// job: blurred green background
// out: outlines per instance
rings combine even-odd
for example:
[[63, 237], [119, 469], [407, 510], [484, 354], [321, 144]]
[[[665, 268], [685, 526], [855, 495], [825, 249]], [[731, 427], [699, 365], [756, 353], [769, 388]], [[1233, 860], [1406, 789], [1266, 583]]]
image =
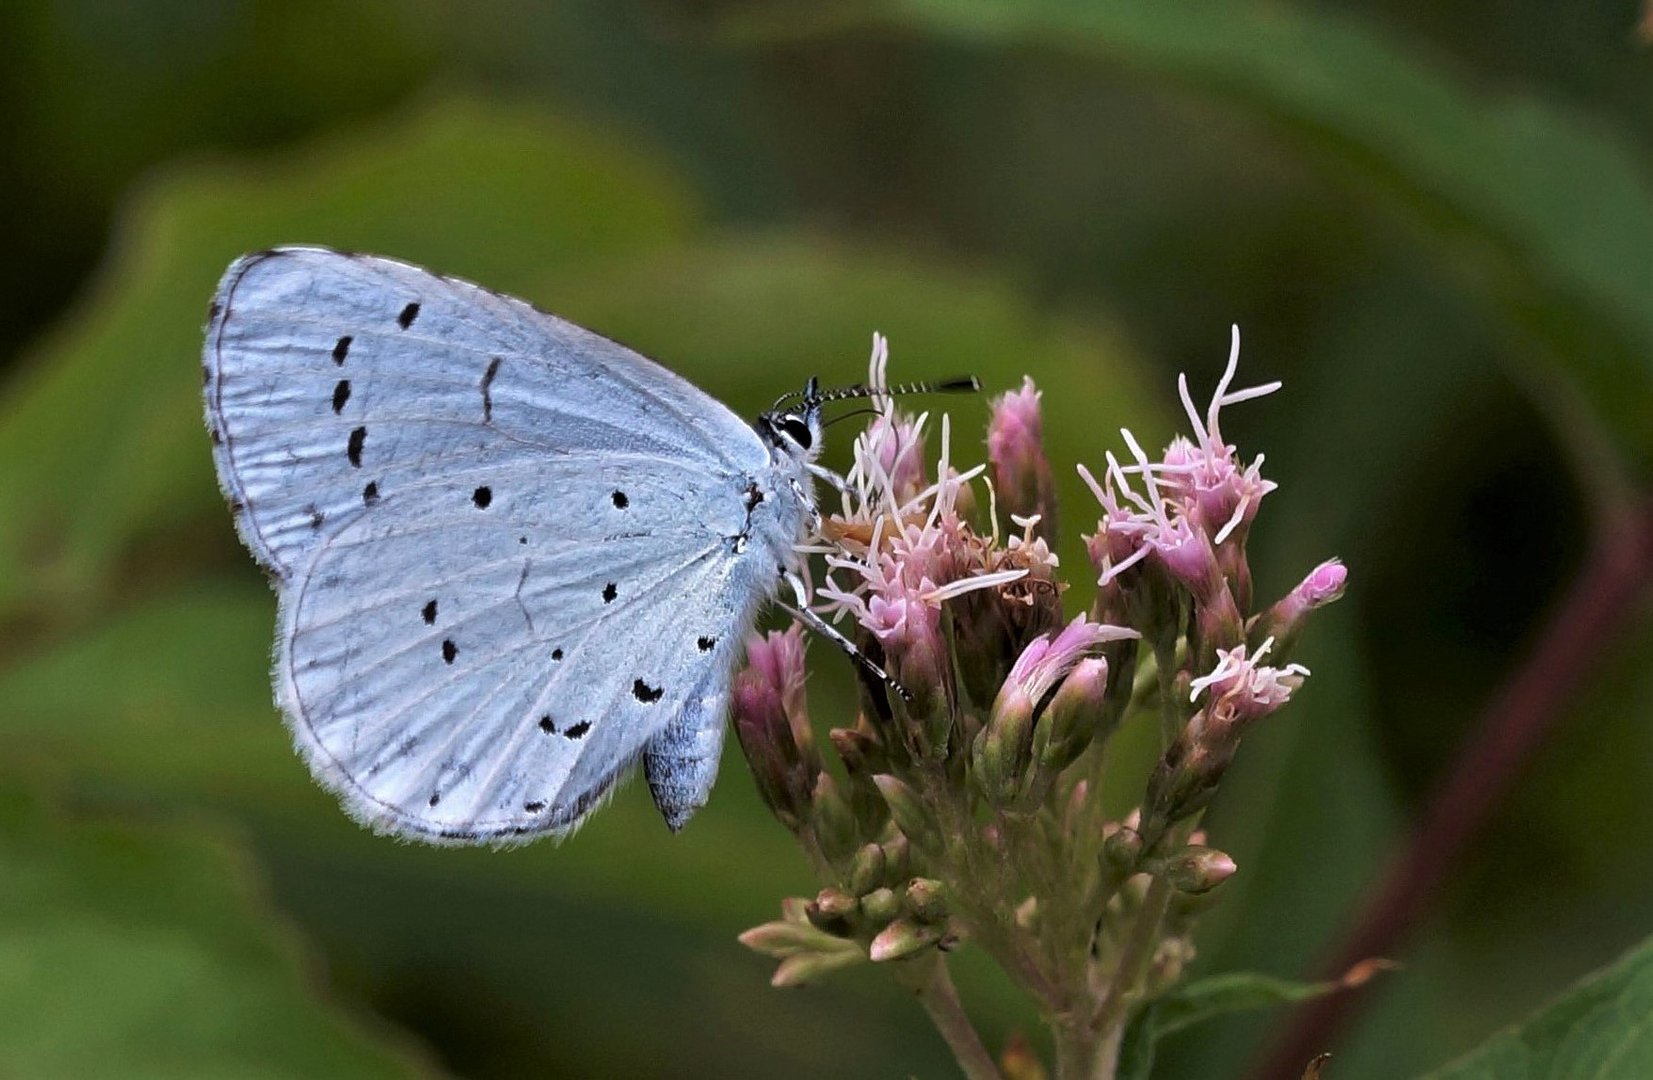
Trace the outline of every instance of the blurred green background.
[[[1121, 422], [1161, 442], [1176, 425], [1175, 372], [1209, 389], [1236, 321], [1245, 333], [1242, 380], [1285, 379], [1284, 392], [1225, 416], [1225, 432], [1279, 481], [1251, 541], [1262, 596], [1281, 592], [1326, 554], [1349, 562], [1352, 590], [1314, 625], [1301, 657], [1316, 673], [1298, 702], [1250, 739], [1209, 825], [1241, 867], [1201, 935], [1199, 969], [1313, 975], [1455, 761], [1480, 709], [1538, 639], [1612, 513], [1647, 492], [1653, 441], [1653, 58], [1635, 1], [1549, 4], [1529, 0], [1215, 3], [916, 0], [838, 9], [612, 0], [454, 5], [427, 0], [13, 0], [0, 6], [0, 810], [0, 1072], [21, 1076], [947, 1076], [953, 1066], [916, 1008], [870, 969], [787, 993], [733, 939], [812, 879], [732, 755], [712, 804], [674, 839], [635, 786], [568, 843], [499, 853], [405, 847], [354, 828], [292, 755], [267, 690], [274, 598], [237, 542], [214, 483], [198, 398], [200, 327], [216, 277], [235, 254], [279, 242], [312, 242], [389, 254], [517, 293], [659, 357], [747, 415], [814, 372], [830, 383], [858, 377], [873, 329], [890, 334], [898, 378], [975, 372], [997, 390], [1030, 373], [1046, 391], [1047, 434], [1063, 488], [1074, 607], [1088, 598], [1078, 533], [1094, 517], [1071, 463], [1099, 461]], [[1362, 1008], [1328, 1076], [1343, 1080], [1411, 1075], [1462, 1052], [1653, 930], [1653, 618], [1644, 594], [1632, 617], [1604, 639], [1555, 731]], [[1200, 1029], [1167, 1045], [1156, 1077], [1241, 1076], [1288, 1017], [1268, 1012]], [[1037, 1022], [967, 949], [960, 981], [992, 1044]], [[985, 406], [952, 402], [956, 457], [978, 457]], [[843, 672], [825, 662], [813, 702], [817, 721], [845, 721]]]

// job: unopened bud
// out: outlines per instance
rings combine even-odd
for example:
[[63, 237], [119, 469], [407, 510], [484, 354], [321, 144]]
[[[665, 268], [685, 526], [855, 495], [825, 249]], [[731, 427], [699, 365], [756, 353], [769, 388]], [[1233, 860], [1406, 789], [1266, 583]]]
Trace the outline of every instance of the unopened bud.
[[809, 784], [814, 778], [805, 779], [799, 751], [783, 708], [780, 690], [751, 668], [738, 675], [734, 683], [732, 715], [737, 736], [762, 800], [787, 828], [796, 830], [807, 815]]
[[801, 986], [810, 983], [831, 972], [862, 962], [863, 955], [853, 943], [844, 941], [846, 947], [834, 952], [799, 953], [783, 960], [772, 977], [771, 985], [778, 988]]
[[870, 958], [875, 962], [885, 962], [909, 957], [937, 944], [945, 934], [944, 926], [902, 918], [891, 923], [872, 940], [869, 950]]
[[892, 888], [884, 887], [873, 890], [861, 899], [861, 912], [871, 925], [883, 926], [896, 917], [901, 911], [901, 899]]
[[1105, 658], [1094, 657], [1081, 660], [1062, 683], [1040, 720], [1035, 752], [1041, 768], [1053, 774], [1065, 769], [1085, 751], [1097, 733], [1106, 698], [1109, 668]]
[[1125, 826], [1120, 826], [1108, 835], [1103, 844], [1102, 853], [1105, 875], [1114, 880], [1122, 880], [1135, 871], [1143, 849], [1142, 837], [1135, 829]]
[[911, 787], [901, 780], [889, 774], [881, 774], [872, 779], [883, 796], [898, 829], [920, 850], [936, 851], [941, 849], [941, 838], [938, 826], [929, 808]]
[[1334, 558], [1320, 564], [1290, 593], [1266, 612], [1253, 632], [1255, 641], [1273, 636], [1277, 653], [1285, 656], [1296, 643], [1310, 613], [1341, 598], [1346, 588], [1347, 570], [1340, 560]]
[[919, 877], [912, 879], [907, 885], [903, 900], [905, 908], [914, 918], [924, 922], [941, 922], [950, 914], [944, 885], [938, 880]]
[[920, 720], [931, 715], [940, 702], [948, 671], [947, 648], [940, 629], [940, 608], [923, 597], [936, 587], [926, 578], [918, 587], [912, 587], [899, 580], [891, 581], [880, 591], [875, 591], [867, 601], [867, 626], [878, 640], [884, 652], [888, 671], [912, 697], [906, 701], [891, 701], [892, 708], [905, 708], [909, 715]]
[[975, 738], [973, 749], [973, 773], [980, 788], [991, 805], [1003, 807], [1013, 802], [1021, 791], [1031, 755], [1034, 736], [1033, 703], [1019, 683], [1008, 680], [1001, 689], [987, 723]]
[[1039, 515], [1039, 533], [1048, 538], [1057, 536], [1055, 488], [1051, 470], [1042, 442], [1042, 421], [1039, 402], [1040, 395], [1031, 379], [1024, 377], [1022, 389], [1002, 395], [992, 402], [987, 437], [988, 458], [993, 470], [996, 496], [1000, 507], [1008, 513], [1026, 518]]
[[850, 918], [857, 913], [859, 906], [858, 899], [841, 890], [829, 887], [822, 890], [806, 909], [807, 917], [812, 924], [829, 933], [842, 934], [848, 931]]
[[746, 947], [762, 954], [777, 958], [784, 958], [802, 952], [838, 951], [844, 940], [807, 923], [777, 921], [760, 925], [742, 933], [737, 940]]
[[885, 880], [901, 880], [909, 875], [911, 867], [911, 851], [910, 844], [906, 837], [898, 833], [892, 838], [881, 843], [880, 846], [884, 854]]
[[1198, 845], [1190, 845], [1167, 860], [1164, 869], [1167, 880], [1182, 893], [1201, 894], [1209, 891], [1233, 875], [1238, 868], [1230, 856], [1218, 850]]
[[829, 859], [836, 860], [853, 849], [859, 838], [857, 823], [849, 803], [830, 774], [823, 772], [818, 775], [811, 799], [812, 819], [818, 842]]
[[885, 865], [884, 850], [876, 843], [867, 843], [857, 850], [851, 862], [846, 881], [847, 889], [856, 895], [863, 896], [879, 886], [884, 879]]

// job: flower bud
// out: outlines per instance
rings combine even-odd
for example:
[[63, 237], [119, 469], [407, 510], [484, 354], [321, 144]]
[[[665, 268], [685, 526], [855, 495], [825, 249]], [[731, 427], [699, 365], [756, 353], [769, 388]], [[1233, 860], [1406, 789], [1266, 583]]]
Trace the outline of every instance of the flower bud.
[[853, 850], [860, 836], [856, 819], [849, 802], [840, 792], [832, 776], [824, 771], [818, 774], [811, 798], [812, 821], [819, 844], [829, 860], [836, 860]]
[[1027, 767], [1030, 761], [1034, 734], [1033, 703], [1019, 684], [1008, 681], [1001, 690], [988, 721], [975, 739], [973, 749], [973, 774], [984, 795], [992, 805], [1003, 807], [1013, 802], [1022, 789]]
[[909, 842], [905, 836], [898, 833], [892, 838], [881, 843], [880, 846], [884, 854], [885, 868], [885, 880], [900, 880], [909, 874], [912, 862]]
[[1112, 880], [1122, 880], [1135, 872], [1143, 847], [1142, 837], [1135, 829], [1127, 826], [1120, 826], [1106, 836], [1102, 849], [1102, 859], [1105, 876]]
[[887, 670], [912, 697], [905, 707], [913, 717], [928, 717], [937, 708], [948, 673], [947, 647], [940, 631], [940, 606], [924, 599], [923, 594], [935, 591], [936, 585], [926, 577], [915, 587], [910, 587], [899, 578], [893, 578], [872, 594], [867, 603], [867, 624], [885, 653]]
[[839, 889], [829, 887], [822, 890], [806, 908], [806, 915], [810, 923], [828, 933], [842, 935], [851, 931], [850, 920], [859, 910], [858, 899]]
[[939, 828], [929, 808], [911, 787], [892, 775], [882, 774], [874, 777], [873, 781], [883, 796], [897, 827], [913, 845], [921, 850], [938, 851], [942, 846]]
[[738, 940], [749, 949], [778, 959], [804, 952], [838, 951], [844, 939], [830, 934], [806, 922], [774, 921], [752, 928], [740, 934]]
[[869, 951], [870, 958], [876, 963], [906, 958], [935, 945], [944, 936], [945, 928], [941, 925], [917, 922], [909, 919], [898, 919], [890, 924], [872, 940]]
[[845, 948], [832, 952], [800, 953], [786, 958], [778, 965], [770, 984], [777, 988], [801, 986], [814, 981], [829, 973], [861, 962], [864, 958], [858, 947], [845, 940]]
[[1299, 637], [1309, 614], [1340, 599], [1346, 587], [1347, 570], [1340, 560], [1334, 558], [1320, 564], [1284, 598], [1265, 613], [1254, 632], [1253, 639], [1273, 637], [1280, 652], [1287, 655]]
[[1098, 729], [1103, 712], [1109, 672], [1107, 661], [1099, 656], [1080, 661], [1062, 683], [1040, 720], [1035, 752], [1040, 768], [1051, 774], [1059, 773], [1079, 757], [1090, 744]]
[[1030, 378], [1024, 377], [1022, 388], [992, 400], [987, 436], [988, 459], [992, 467], [998, 503], [1007, 513], [1024, 517], [1040, 516], [1039, 531], [1046, 538], [1057, 536], [1055, 490], [1051, 469], [1043, 447], [1040, 395]]
[[846, 881], [847, 889], [856, 895], [864, 896], [878, 887], [883, 880], [886, 867], [884, 849], [875, 843], [869, 843], [862, 846], [855, 854], [851, 862]]
[[1209, 891], [1233, 875], [1238, 869], [1231, 857], [1221, 851], [1198, 845], [1190, 845], [1166, 861], [1164, 872], [1168, 880], [1179, 891], [1190, 894], [1201, 894]]
[[733, 689], [732, 717], [737, 737], [763, 801], [783, 824], [795, 831], [807, 817], [809, 792], [812, 779], [804, 777], [800, 756], [777, 689], [749, 668], [736, 677]]
[[861, 899], [861, 912], [869, 923], [875, 926], [882, 926], [887, 924], [899, 914], [902, 906], [901, 899], [892, 888], [883, 887], [871, 891]]
[[916, 919], [922, 922], [934, 923], [944, 921], [950, 912], [943, 884], [937, 880], [919, 877], [913, 879], [908, 883], [903, 899], [906, 910]]

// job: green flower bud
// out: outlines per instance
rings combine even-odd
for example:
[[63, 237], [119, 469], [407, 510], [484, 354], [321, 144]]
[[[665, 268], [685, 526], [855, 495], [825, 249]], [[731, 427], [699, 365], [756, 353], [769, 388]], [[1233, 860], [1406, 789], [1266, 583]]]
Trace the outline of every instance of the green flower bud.
[[944, 935], [944, 929], [941, 925], [922, 923], [907, 919], [899, 919], [890, 924], [873, 939], [869, 949], [870, 958], [875, 962], [884, 962], [909, 957], [935, 945]]
[[1199, 845], [1189, 845], [1166, 861], [1164, 869], [1167, 879], [1179, 891], [1190, 894], [1201, 894], [1209, 891], [1233, 875], [1238, 868], [1231, 857], [1220, 851]]
[[820, 846], [828, 858], [835, 860], [843, 857], [854, 848], [859, 836], [856, 819], [848, 801], [840, 792], [831, 774], [822, 772], [817, 778], [810, 802], [813, 824]]
[[1002, 807], [1012, 803], [1023, 789], [1027, 768], [1031, 760], [1034, 735], [1033, 703], [1021, 686], [1014, 682], [1007, 682], [1001, 689], [987, 723], [974, 740], [973, 773], [980, 789], [991, 804]]
[[851, 918], [859, 912], [858, 899], [838, 889], [829, 887], [822, 890], [806, 909], [809, 922], [827, 933], [843, 936], [852, 931]]
[[802, 953], [784, 959], [777, 968], [771, 980], [771, 985], [778, 988], [799, 986], [812, 982], [833, 971], [862, 962], [866, 958], [853, 943], [843, 942], [849, 947], [838, 952]]
[[1135, 872], [1142, 853], [1143, 843], [1141, 835], [1134, 829], [1125, 826], [1121, 826], [1106, 837], [1102, 850], [1102, 862], [1105, 876], [1112, 880], [1122, 880]]
[[1041, 717], [1035, 743], [1035, 752], [1040, 768], [1051, 774], [1059, 773], [1075, 761], [1086, 749], [1097, 732], [1103, 713], [1109, 668], [1105, 658], [1091, 657], [1080, 661], [1062, 683]]
[[847, 890], [858, 896], [864, 896], [879, 886], [884, 879], [886, 862], [883, 848], [874, 843], [868, 843], [860, 848], [852, 859], [846, 882]]
[[929, 808], [906, 782], [887, 774], [874, 776], [873, 781], [883, 796], [896, 825], [912, 844], [922, 850], [939, 851], [942, 845], [939, 828]]
[[861, 899], [861, 912], [870, 924], [878, 926], [886, 925], [901, 912], [901, 900], [892, 888], [882, 887], [871, 891]]
[[944, 921], [950, 912], [944, 886], [940, 881], [920, 877], [913, 879], [908, 883], [903, 900], [906, 910], [916, 919], [922, 922], [934, 923]]

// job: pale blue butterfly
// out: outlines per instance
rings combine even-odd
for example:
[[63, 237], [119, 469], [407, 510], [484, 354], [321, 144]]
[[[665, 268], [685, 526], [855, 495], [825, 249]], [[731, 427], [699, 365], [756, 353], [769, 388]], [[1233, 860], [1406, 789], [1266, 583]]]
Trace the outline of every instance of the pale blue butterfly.
[[656, 806], [674, 830], [705, 803], [717, 772], [732, 674], [760, 608], [790, 579], [804, 619], [846, 648], [849, 644], [804, 608], [796, 546], [819, 520], [813, 494], [823, 401], [867, 392], [789, 395], [751, 425], [678, 376], [616, 343], [506, 296], [388, 259], [290, 246], [246, 256], [229, 266], [212, 305], [205, 346], [205, 399], [219, 477], [246, 545], [273, 576], [280, 603], [274, 679], [277, 699], [309, 768], [356, 818], [383, 832], [438, 843], [499, 843], [571, 831], [640, 759]]

